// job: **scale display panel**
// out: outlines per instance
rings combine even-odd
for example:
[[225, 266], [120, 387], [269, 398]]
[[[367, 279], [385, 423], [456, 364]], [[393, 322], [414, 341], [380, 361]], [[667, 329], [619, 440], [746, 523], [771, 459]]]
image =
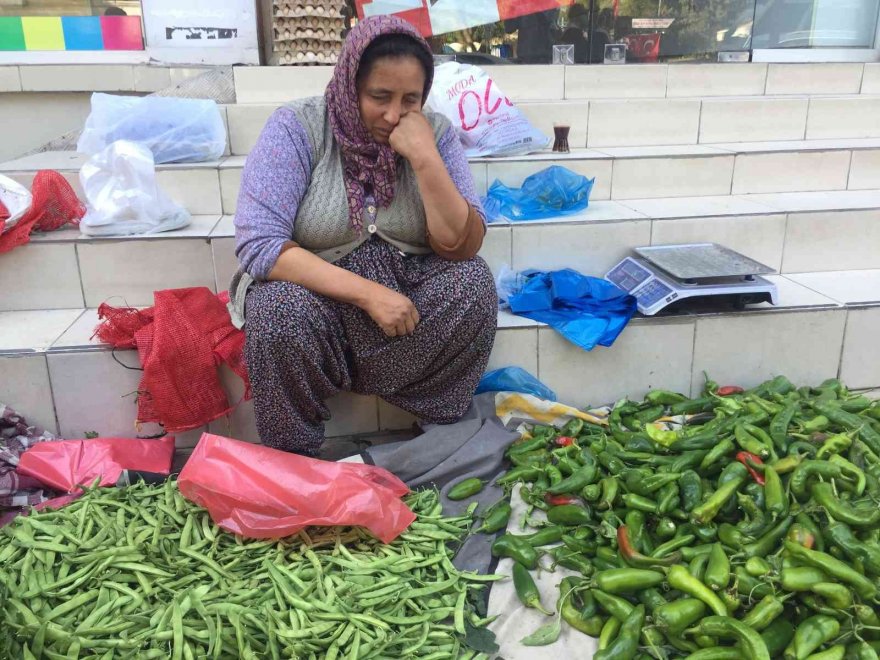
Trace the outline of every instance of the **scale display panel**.
[[[715, 296], [731, 299], [740, 300], [742, 304], [766, 301], [775, 304], [777, 292], [775, 284], [757, 275], [747, 278], [729, 278], [723, 282], [685, 282], [671, 276], [656, 265], [636, 257], [626, 257], [609, 271], [605, 278], [636, 298], [638, 309], [642, 314], [649, 316], [654, 315], [672, 303], [686, 299], [697, 298], [705, 300]], [[722, 268], [713, 275], [724, 274]]]

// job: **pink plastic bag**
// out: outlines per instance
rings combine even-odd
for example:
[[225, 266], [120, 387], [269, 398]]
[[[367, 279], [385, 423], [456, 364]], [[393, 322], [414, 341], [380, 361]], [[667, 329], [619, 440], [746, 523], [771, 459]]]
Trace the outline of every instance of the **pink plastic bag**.
[[71, 494], [49, 500], [35, 508], [58, 508], [67, 504], [81, 495], [80, 485], [91, 485], [96, 478], [100, 477], [99, 486], [108, 486], [116, 484], [123, 470], [134, 470], [166, 475], [170, 473], [173, 458], [175, 441], [174, 436], [165, 436], [158, 439], [102, 438], [80, 440], [65, 440], [38, 443], [22, 454], [16, 472], [33, 477], [53, 489]]
[[178, 478], [179, 491], [187, 498], [208, 510], [215, 523], [228, 531], [252, 538], [278, 538], [294, 534], [309, 526], [363, 526], [385, 543], [392, 541], [415, 520], [415, 514], [399, 499], [410, 490], [403, 482], [383, 468], [362, 464], [323, 461], [205, 433]]

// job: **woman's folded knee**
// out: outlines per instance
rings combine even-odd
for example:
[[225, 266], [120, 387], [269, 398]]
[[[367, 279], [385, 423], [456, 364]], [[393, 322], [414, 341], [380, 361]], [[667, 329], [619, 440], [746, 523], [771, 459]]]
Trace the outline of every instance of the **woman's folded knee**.
[[304, 348], [310, 345], [315, 337], [327, 331], [326, 311], [324, 307], [329, 303], [301, 286], [287, 282], [267, 282], [256, 286], [248, 295], [246, 303], [246, 317], [245, 330], [248, 343], [258, 343], [269, 347]]

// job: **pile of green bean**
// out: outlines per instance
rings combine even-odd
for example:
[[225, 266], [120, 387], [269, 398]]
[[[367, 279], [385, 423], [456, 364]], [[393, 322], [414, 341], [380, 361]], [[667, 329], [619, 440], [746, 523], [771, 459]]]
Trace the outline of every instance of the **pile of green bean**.
[[[620, 400], [601, 423], [570, 422], [561, 430], [537, 425], [506, 450], [513, 468], [497, 482], [509, 489], [521, 483], [520, 493], [529, 508], [525, 519], [537, 532], [502, 534], [493, 544], [493, 554], [512, 559], [526, 569], [565, 567], [581, 575], [562, 580], [556, 606], [560, 618], [577, 630], [600, 639], [596, 660], [688, 657], [697, 660], [786, 658], [800, 660], [877, 659], [880, 651], [880, 618], [877, 611], [880, 563], [880, 402], [848, 391], [837, 379], [798, 389], [782, 376], [749, 390], [707, 382], [703, 395], [695, 399], [655, 389], [640, 402]], [[536, 605], [534, 585], [519, 570], [518, 592], [524, 604]], [[492, 529], [503, 528], [509, 508], [499, 506], [489, 513]], [[535, 508], [546, 511], [546, 520], [534, 517]]]
[[310, 658], [484, 658], [466, 647], [464, 633], [489, 623], [474, 607], [475, 595], [496, 577], [458, 571], [451, 563], [451, 546], [461, 541], [470, 527], [472, 516], [443, 517], [436, 491], [420, 491], [405, 498], [418, 517], [409, 529], [391, 544], [383, 544], [359, 528], [312, 528], [284, 540], [246, 540], [215, 527], [206, 511], [183, 499], [172, 480], [163, 485], [93, 490], [66, 508], [22, 516], [0, 532], [0, 658]]

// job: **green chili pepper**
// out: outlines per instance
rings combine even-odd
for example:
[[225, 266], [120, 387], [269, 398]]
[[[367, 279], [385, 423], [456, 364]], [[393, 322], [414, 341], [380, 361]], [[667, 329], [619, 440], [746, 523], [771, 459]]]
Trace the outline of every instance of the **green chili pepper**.
[[[846, 459], [839, 455], [832, 455], [828, 462], [840, 467], [844, 479], [855, 482], [853, 489], [859, 496], [863, 493], [866, 486], [866, 480], [864, 472], [859, 468]], [[848, 486], [848, 484], [843, 484], [843, 486]]]
[[597, 641], [597, 649], [600, 651], [609, 647], [619, 633], [622, 625], [622, 621], [611, 616], [605, 623]]
[[638, 592], [637, 597], [641, 603], [645, 605], [648, 610], [653, 611], [663, 605], [667, 604], [666, 600], [660, 592], [655, 588], [648, 588]]
[[787, 451], [788, 443], [788, 429], [791, 422], [799, 408], [799, 403], [793, 402], [787, 405], [773, 417], [770, 426], [770, 435], [774, 445], [778, 451], [783, 453]]
[[826, 553], [810, 550], [790, 541], [785, 540], [785, 549], [795, 559], [814, 567], [819, 568], [840, 581], [851, 585], [862, 599], [872, 599], [878, 591], [876, 585], [841, 561]]
[[657, 521], [654, 533], [659, 539], [669, 539], [675, 535], [677, 527], [675, 522], [668, 517], [664, 517]]
[[708, 396], [695, 399], [690, 399], [675, 403], [670, 406], [670, 414], [674, 415], [693, 414], [711, 410], [714, 403], [714, 399]]
[[771, 573], [773, 569], [771, 565], [764, 559], [760, 557], [751, 557], [746, 562], [744, 566], [746, 571], [751, 575], [755, 577], [759, 577]]
[[848, 525], [840, 521], [833, 521], [825, 529], [825, 534], [830, 542], [841, 549], [851, 559], [861, 561], [867, 570], [876, 576], [880, 576], [880, 549], [875, 545], [863, 542], [858, 539]]
[[727, 616], [727, 609], [723, 602], [708, 587], [688, 573], [687, 569], [679, 565], [675, 565], [669, 568], [667, 575], [667, 579], [671, 587], [702, 601], [714, 612], [720, 616]]
[[550, 525], [540, 529], [534, 533], [523, 535], [518, 535], [513, 537], [523, 541], [534, 548], [559, 542], [562, 538], [565, 531], [564, 527], [556, 525]]
[[770, 625], [761, 632], [761, 636], [764, 641], [771, 656], [776, 658], [787, 647], [793, 638], [795, 633], [795, 628], [793, 624], [784, 617], [777, 617]]
[[[573, 628], [585, 634], [595, 637], [599, 635], [604, 622], [601, 617], [596, 616], [595, 602], [591, 592], [587, 591], [582, 594], [576, 590], [577, 580], [569, 577], [563, 579], [560, 588], [560, 598], [557, 605], [561, 618]], [[580, 598], [581, 602], [577, 603]]]
[[741, 620], [744, 624], [759, 632], [767, 628], [784, 612], [784, 604], [777, 596], [769, 595], [761, 599], [747, 615]]
[[763, 598], [774, 593], [772, 586], [767, 582], [758, 579], [748, 574], [743, 566], [738, 566], [735, 570], [735, 582], [737, 594], [738, 593], [751, 599], [758, 598]]
[[585, 577], [591, 575], [594, 571], [593, 564], [588, 557], [577, 551], [572, 550], [563, 545], [552, 549], [550, 553], [554, 560], [554, 566], [559, 565], [572, 570], [577, 571]]
[[663, 630], [678, 636], [688, 627], [703, 617], [706, 611], [706, 606], [704, 602], [695, 598], [684, 598], [670, 603], [666, 603], [653, 610], [652, 614], [654, 622]]
[[530, 482], [535, 480], [543, 472], [540, 468], [532, 466], [521, 466], [514, 468], [495, 481], [495, 484], [501, 486], [507, 486], [521, 481]]
[[764, 512], [750, 496], [737, 493], [737, 500], [742, 511], [746, 514], [746, 518], [737, 523], [736, 528], [745, 535], [753, 538], [765, 532], [767, 527], [767, 520]]
[[785, 659], [804, 660], [819, 647], [837, 636], [840, 630], [840, 624], [836, 619], [825, 615], [815, 615], [801, 622], [797, 627], [792, 641], [785, 650]]
[[594, 660], [632, 660], [636, 655], [645, 620], [645, 608], [642, 604], [633, 609], [623, 622], [615, 639], [603, 649], [594, 654]]
[[730, 561], [723, 549], [721, 543], [715, 543], [712, 548], [707, 566], [704, 575], [703, 580], [707, 586], [716, 591], [724, 590], [730, 582]]
[[559, 494], [576, 493], [597, 480], [598, 474], [598, 465], [595, 464], [582, 467], [558, 483], [549, 487], [546, 491], [551, 494]]
[[552, 613], [546, 610], [540, 602], [540, 594], [534, 581], [530, 574], [528, 569], [518, 562], [514, 562], [512, 571], [515, 590], [519, 599], [525, 607], [536, 609], [549, 617]]
[[788, 591], [798, 592], [809, 591], [812, 585], [818, 582], [826, 582], [830, 579], [829, 575], [819, 568], [808, 566], [784, 566], [781, 572], [781, 584], [784, 589]]
[[544, 472], [548, 479], [551, 487], [556, 485], [562, 482], [563, 476], [559, 468], [553, 465], [548, 465], [544, 467]]
[[736, 640], [738, 648], [745, 660], [770, 660], [770, 655], [766, 645], [762, 638], [755, 630], [739, 621], [724, 615], [710, 616], [702, 619], [696, 628], [690, 630], [709, 637], [717, 637]]
[[814, 432], [826, 430], [830, 425], [830, 420], [825, 415], [817, 415], [817, 416], [801, 424], [801, 429], [802, 433], [809, 434]]
[[601, 493], [601, 486], [595, 483], [587, 486], [582, 489], [580, 495], [585, 501], [593, 503], [598, 501], [600, 497]]
[[681, 496], [681, 507], [686, 512], [690, 512], [699, 505], [702, 499], [702, 481], [700, 476], [694, 470], [687, 470], [680, 475], [679, 486], [679, 492]]
[[813, 545], [816, 550], [823, 551], [825, 550], [823, 535], [813, 518], [802, 512], [796, 516], [796, 522], [808, 532], [813, 538]]
[[658, 508], [658, 513], [663, 514], [668, 514], [678, 507], [679, 499], [679, 489], [677, 483], [669, 483], [659, 491]]
[[845, 433], [838, 433], [827, 438], [817, 452], [816, 457], [820, 459], [824, 458], [832, 454], [838, 454], [849, 449], [853, 442], [853, 435]]
[[837, 583], [825, 582], [817, 582], [810, 587], [810, 591], [822, 597], [831, 608], [839, 610], [845, 610], [853, 605], [853, 599], [852, 594], [846, 586]]
[[844, 657], [848, 660], [878, 660], [877, 652], [873, 649], [869, 643], [865, 641], [861, 641], [850, 644], [846, 647], [846, 652]]
[[653, 558], [658, 559], [666, 557], [683, 547], [690, 545], [696, 538], [693, 534], [685, 534], [664, 543], [657, 547], [651, 554]]
[[789, 455], [770, 464], [770, 467], [778, 474], [785, 474], [794, 470], [798, 467], [803, 459], [803, 456], [799, 454], [792, 454], [794, 455]]
[[496, 539], [492, 546], [491, 551], [494, 557], [508, 557], [532, 570], [536, 569], [538, 556], [537, 551], [529, 544], [516, 536], [509, 534], [504, 534]]
[[690, 562], [688, 566], [688, 572], [695, 578], [702, 581], [704, 577], [705, 571], [709, 558], [709, 554], [705, 553], [694, 557]]
[[510, 503], [504, 500], [491, 510], [484, 519], [482, 524], [476, 531], [480, 533], [491, 534], [506, 528], [512, 511]]
[[555, 525], [562, 525], [569, 526], [584, 525], [592, 521], [592, 516], [589, 510], [583, 506], [572, 504], [565, 504], [567, 505], [555, 506], [550, 508], [547, 514], [548, 520]]
[[653, 405], [671, 406], [672, 405], [689, 401], [687, 397], [682, 394], [667, 390], [657, 389], [653, 389], [648, 392], [645, 397], [645, 401]]
[[622, 568], [597, 572], [593, 577], [593, 583], [602, 591], [613, 594], [634, 592], [639, 590], [656, 586], [662, 583], [664, 579], [663, 573], [656, 571], [631, 568]]
[[[671, 473], [680, 473], [698, 467], [702, 461], [709, 452], [709, 450], [692, 450], [685, 451], [675, 457], [667, 464], [661, 468]], [[657, 457], [660, 458], [668, 458], [666, 457]]]
[[880, 509], [875, 504], [863, 507], [856, 507], [840, 499], [835, 495], [831, 484], [824, 482], [812, 484], [811, 493], [814, 501], [825, 509], [828, 515], [835, 520], [843, 522], [855, 527], [875, 527], [880, 521]]
[[733, 463], [729, 467], [735, 469], [739, 474], [719, 487], [709, 498], [691, 512], [692, 519], [698, 523], [705, 523], [711, 521], [717, 515], [721, 508], [727, 501], [731, 499], [736, 492], [745, 482], [748, 476], [747, 468], [740, 463]]
[[665, 409], [665, 405], [657, 404], [659, 405], [653, 405], [639, 412], [635, 413], [635, 418], [643, 424], [650, 423], [663, 416]]
[[746, 424], [737, 424], [734, 431], [737, 444], [746, 451], [761, 457], [763, 459], [770, 457], [770, 450], [765, 444], [753, 436], [746, 428]]
[[598, 508], [601, 510], [612, 508], [617, 497], [620, 483], [618, 478], [614, 477], [605, 477], [600, 482], [602, 492]]
[[726, 546], [733, 549], [738, 550], [744, 545], [754, 540], [750, 537], [746, 536], [741, 530], [728, 523], [722, 523], [718, 529], [718, 539]]
[[509, 457], [513, 455], [526, 453], [547, 448], [547, 438], [543, 436], [536, 436], [531, 438], [513, 443], [509, 446], [505, 452], [505, 454]]
[[621, 499], [625, 505], [625, 506], [649, 513], [658, 513], [658, 504], [653, 500], [637, 495], [630, 493], [628, 493], [621, 496]]
[[779, 519], [788, 515], [789, 509], [789, 501], [788, 496], [785, 492], [780, 476], [772, 467], [765, 466], [762, 472], [765, 480], [764, 486], [765, 502], [766, 510], [775, 519]]
[[700, 469], [704, 471], [708, 469], [728, 454], [734, 452], [735, 448], [734, 442], [729, 437], [721, 440], [710, 449], [708, 454], [703, 458], [700, 464]]
[[780, 520], [778, 523], [757, 540], [742, 547], [743, 554], [747, 557], [762, 556], [767, 556], [777, 544], [786, 534], [793, 522], [793, 517], [789, 516]]
[[864, 443], [876, 454], [880, 454], [880, 435], [865, 419], [858, 415], [844, 410], [834, 403], [829, 402], [825, 403], [817, 403], [813, 405], [814, 409], [819, 413], [826, 416], [830, 420], [848, 430], [858, 430], [859, 436]]
[[512, 464], [517, 467], [543, 467], [547, 465], [550, 459], [549, 453], [544, 450], [539, 451], [527, 452], [514, 454], [509, 457]]
[[565, 547], [571, 551], [587, 555], [591, 555], [595, 553], [597, 548], [597, 540], [590, 540], [580, 539], [571, 534], [563, 534], [561, 539]]
[[624, 480], [627, 487], [631, 492], [647, 497], [668, 485], [677, 482], [681, 475], [677, 473], [659, 473], [653, 474], [649, 471], [637, 470], [627, 470], [624, 475]]
[[827, 479], [841, 479], [843, 475], [841, 467], [832, 463], [826, 461], [810, 460], [804, 460], [792, 474], [789, 481], [789, 486], [793, 495], [801, 500], [805, 499], [808, 489], [808, 482], [812, 477], [817, 476]]
[[469, 478], [459, 482], [450, 488], [447, 494], [447, 498], [454, 501], [462, 500], [477, 494], [484, 488], [484, 482], [478, 478]]

